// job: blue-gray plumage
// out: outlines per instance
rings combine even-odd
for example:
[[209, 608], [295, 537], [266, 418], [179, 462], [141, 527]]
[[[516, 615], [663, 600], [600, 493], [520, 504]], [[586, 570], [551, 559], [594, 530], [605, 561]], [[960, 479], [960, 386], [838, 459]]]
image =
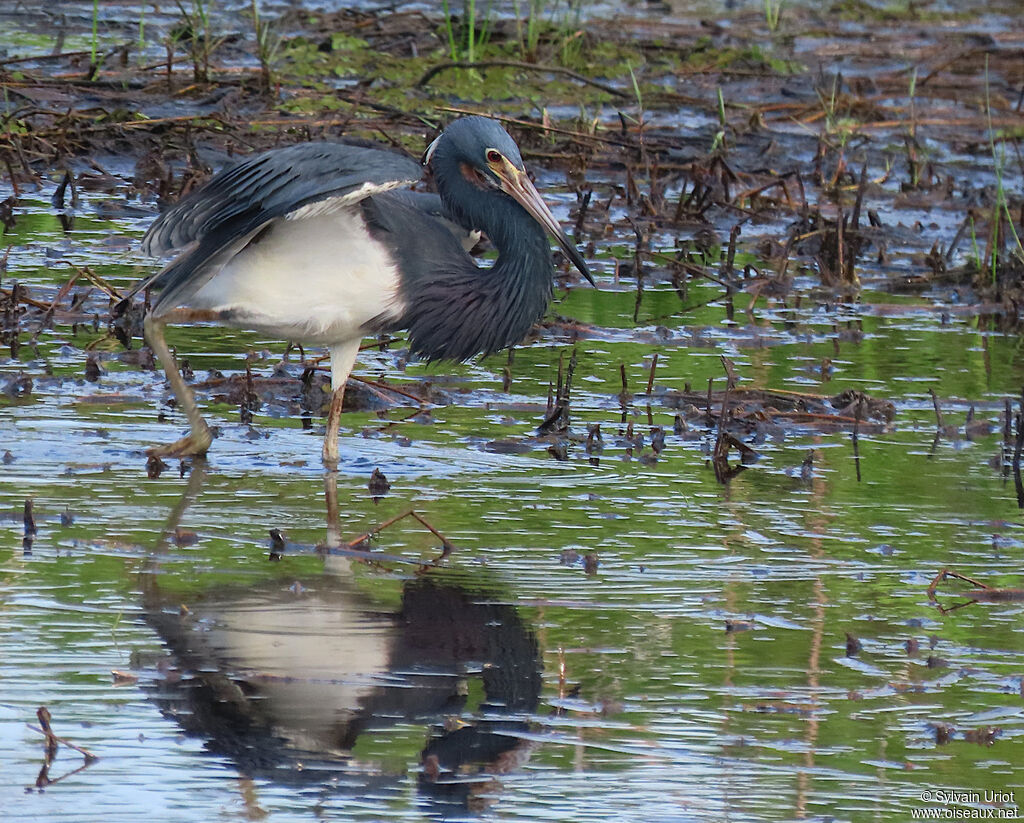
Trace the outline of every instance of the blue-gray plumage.
[[[256, 155], [218, 174], [155, 221], [143, 240], [143, 251], [152, 254], [180, 252], [167, 267], [138, 284], [129, 296], [150, 285], [161, 290], [145, 322], [146, 338], [164, 366], [171, 386], [189, 419], [190, 435], [171, 445], [150, 451], [161, 456], [205, 453], [213, 439], [165, 344], [164, 329], [168, 321], [209, 320], [330, 347], [333, 393], [323, 452], [325, 464], [337, 464], [337, 433], [345, 383], [365, 334], [407, 328], [412, 351], [428, 359], [464, 360], [517, 344], [544, 312], [553, 294], [549, 232], [588, 281], [588, 269], [528, 178], [517, 145], [495, 121], [469, 116], [453, 122], [429, 147], [424, 159], [437, 189], [437, 196], [394, 190], [417, 181], [421, 169], [412, 161], [391, 151], [330, 143], [303, 144]], [[499, 252], [496, 263], [479, 268], [461, 244], [476, 231], [484, 231]]]
[[396, 189], [388, 193], [388, 197], [397, 199], [401, 202], [414, 207], [439, 221], [456, 236], [465, 251], [470, 252], [479, 242], [482, 234], [479, 229], [467, 229], [461, 226], [448, 216], [439, 195], [433, 192], [416, 191], [407, 189]]

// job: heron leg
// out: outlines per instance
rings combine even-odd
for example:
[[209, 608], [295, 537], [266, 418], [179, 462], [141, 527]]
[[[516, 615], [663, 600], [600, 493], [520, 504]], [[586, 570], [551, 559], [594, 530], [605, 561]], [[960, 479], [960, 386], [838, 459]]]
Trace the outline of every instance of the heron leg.
[[180, 457], [205, 454], [212, 442], [212, 434], [201, 414], [192, 391], [185, 382], [166, 343], [165, 330], [170, 318], [176, 321], [210, 319], [209, 312], [192, 312], [186, 309], [177, 309], [159, 317], [148, 314], [144, 320], [144, 332], [146, 341], [164, 368], [165, 374], [179, 405], [185, 413], [190, 427], [189, 434], [173, 443], [148, 449], [147, 454], [158, 457]]
[[356, 339], [330, 347], [332, 382], [332, 395], [322, 452], [323, 464], [330, 470], [336, 470], [339, 462], [338, 437], [346, 383], [354, 365], [358, 353], [360, 340]]
[[326, 468], [333, 471], [337, 469], [339, 460], [338, 439], [345, 387], [344, 385], [333, 391], [327, 420], [325, 437], [322, 449], [322, 460]]
[[325, 494], [327, 518], [327, 524], [326, 545], [328, 549], [341, 547], [341, 530], [340, 511], [338, 501], [337, 471], [327, 471], [325, 475]]

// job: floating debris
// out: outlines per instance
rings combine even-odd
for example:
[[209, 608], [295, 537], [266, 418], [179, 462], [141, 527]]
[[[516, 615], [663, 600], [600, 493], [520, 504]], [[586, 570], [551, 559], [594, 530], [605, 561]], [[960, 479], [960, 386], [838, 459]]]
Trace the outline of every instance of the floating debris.
[[368, 486], [370, 494], [376, 501], [383, 497], [391, 488], [391, 484], [383, 473], [379, 468], [374, 468], [369, 481]]
[[27, 498], [24, 503], [23, 516], [24, 538], [30, 538], [37, 533], [37, 529], [33, 509], [33, 499]]

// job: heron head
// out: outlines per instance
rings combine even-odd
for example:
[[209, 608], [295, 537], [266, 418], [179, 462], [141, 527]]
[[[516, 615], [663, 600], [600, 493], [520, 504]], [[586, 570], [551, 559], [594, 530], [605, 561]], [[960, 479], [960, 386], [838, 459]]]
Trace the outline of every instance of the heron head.
[[[527, 174], [518, 146], [508, 133], [494, 120], [478, 116], [467, 116], [451, 123], [438, 138], [431, 143], [424, 156], [423, 162], [432, 171], [439, 189], [443, 193], [448, 181], [443, 178], [447, 175], [459, 175], [470, 184], [469, 192], [499, 192], [512, 198], [538, 223], [551, 235], [576, 267], [593, 286], [593, 281], [585, 262], [573, 243], [567, 237]], [[465, 204], [456, 204], [465, 211]]]
[[478, 184], [499, 187], [500, 179], [496, 172], [507, 164], [520, 172], [526, 172], [517, 144], [511, 137], [496, 121], [480, 116], [467, 116], [454, 121], [428, 147], [423, 159], [424, 164], [431, 168], [439, 151], [442, 156], [449, 157], [468, 168], [462, 174], [475, 173], [481, 176]]

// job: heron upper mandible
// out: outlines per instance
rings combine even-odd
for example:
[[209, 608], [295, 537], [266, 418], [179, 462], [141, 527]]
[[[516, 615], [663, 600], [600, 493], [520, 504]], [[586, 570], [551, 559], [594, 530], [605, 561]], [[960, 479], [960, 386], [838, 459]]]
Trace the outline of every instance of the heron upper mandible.
[[[125, 299], [152, 285], [161, 290], [144, 321], [145, 338], [160, 361], [190, 427], [189, 434], [172, 444], [151, 449], [155, 456], [202, 455], [211, 445], [212, 435], [166, 344], [167, 324], [205, 320], [259, 331], [281, 338], [329, 347], [333, 390], [322, 454], [326, 466], [337, 467], [339, 423], [346, 381], [354, 365], [361, 340], [371, 334], [407, 328], [411, 352], [429, 359], [463, 361], [479, 354], [490, 354], [518, 343], [545, 311], [553, 292], [553, 268], [547, 234], [551, 234], [575, 266], [593, 284], [585, 262], [561, 228], [529, 178], [515, 141], [494, 120], [472, 115], [453, 121], [427, 149], [423, 162], [431, 172], [441, 202], [434, 208], [398, 189], [419, 181], [422, 169], [410, 158], [387, 150], [324, 142], [300, 144], [255, 155], [221, 172], [159, 217], [147, 231], [141, 247], [148, 255], [179, 254], [166, 268], [137, 284]], [[443, 217], [468, 231], [483, 230], [499, 252], [489, 267], [478, 267]]]

